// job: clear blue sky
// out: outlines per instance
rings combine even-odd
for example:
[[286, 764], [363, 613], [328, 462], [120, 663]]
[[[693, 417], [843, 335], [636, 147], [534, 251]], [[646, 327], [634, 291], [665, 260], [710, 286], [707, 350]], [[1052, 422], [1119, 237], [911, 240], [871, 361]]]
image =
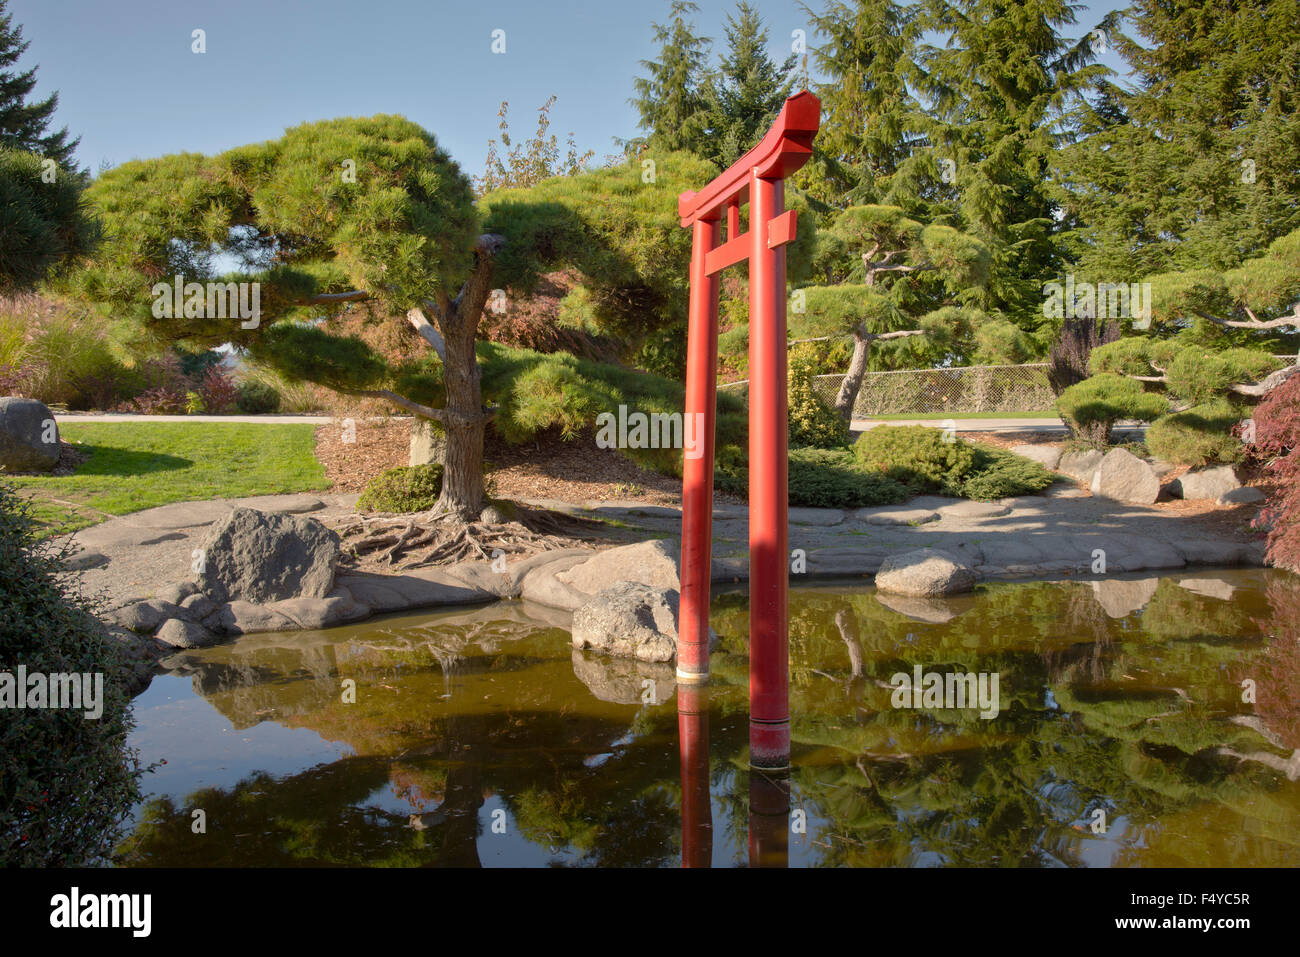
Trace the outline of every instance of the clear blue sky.
[[[398, 112], [429, 129], [470, 175], [481, 174], [488, 142], [496, 133], [500, 101], [509, 100], [514, 134], [532, 135], [537, 108], [556, 93], [551, 129], [562, 142], [571, 130], [580, 149], [594, 149], [598, 160], [615, 151], [611, 137], [636, 135], [636, 114], [627, 103], [640, 62], [655, 55], [650, 23], [667, 19], [668, 0], [450, 0], [10, 0], [8, 9], [31, 44], [20, 66], [39, 65], [35, 95], [61, 94], [55, 123], [82, 137], [77, 161], [91, 168], [180, 151], [216, 152], [241, 144], [278, 137], [288, 125], [334, 117]], [[790, 0], [755, 0], [768, 26], [773, 56], [787, 53], [793, 29], [812, 30], [800, 6]], [[697, 27], [720, 47], [731, 0], [698, 0]], [[1127, 5], [1114, 0], [1092, 0], [1080, 13], [1077, 34], [1082, 35], [1108, 10]], [[206, 54], [190, 52], [194, 29], [206, 30]], [[506, 53], [492, 54], [492, 32], [505, 30]], [[1116, 69], [1120, 64], [1111, 53], [1101, 61]]]

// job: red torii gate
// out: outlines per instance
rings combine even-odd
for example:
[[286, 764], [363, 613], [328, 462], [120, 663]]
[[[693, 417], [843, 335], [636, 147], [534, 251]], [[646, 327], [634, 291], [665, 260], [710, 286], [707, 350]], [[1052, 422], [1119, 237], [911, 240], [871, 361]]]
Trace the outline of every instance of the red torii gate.
[[[796, 237], [796, 213], [784, 210], [784, 179], [807, 163], [820, 118], [820, 102], [806, 90], [788, 99], [764, 139], [700, 191], [679, 195], [680, 225], [692, 228], [685, 412], [702, 426], [702, 455], [684, 459], [681, 582], [677, 676], [684, 683], [707, 681], [717, 356], [718, 272], [748, 259], [750, 292], [749, 367], [750, 663], [750, 760], [752, 767], [776, 770], [788, 767], [790, 744], [788, 694], [788, 443], [785, 245]], [[748, 232], [739, 234], [740, 206], [749, 202]], [[726, 211], [726, 240], [721, 242], [721, 220]]]

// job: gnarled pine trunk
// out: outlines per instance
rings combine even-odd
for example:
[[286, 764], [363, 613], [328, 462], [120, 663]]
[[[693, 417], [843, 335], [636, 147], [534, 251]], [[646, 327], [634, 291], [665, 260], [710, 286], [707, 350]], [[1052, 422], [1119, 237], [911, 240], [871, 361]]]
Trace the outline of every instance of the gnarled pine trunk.
[[456, 515], [467, 521], [476, 519], [484, 504], [483, 450], [486, 420], [483, 410], [480, 376], [474, 348], [477, 323], [460, 322], [451, 334], [444, 333], [446, 356], [443, 375], [446, 392], [446, 445], [441, 493], [436, 507], [437, 511]]
[[839, 390], [834, 407], [846, 423], [851, 423], [854, 408], [866, 370], [872, 339], [860, 326], [853, 330], [854, 347], [848, 370]]

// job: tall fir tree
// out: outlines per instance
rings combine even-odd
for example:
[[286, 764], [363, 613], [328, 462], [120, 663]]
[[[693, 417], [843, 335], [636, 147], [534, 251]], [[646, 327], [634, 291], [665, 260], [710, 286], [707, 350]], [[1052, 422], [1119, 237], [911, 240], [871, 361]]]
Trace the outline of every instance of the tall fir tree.
[[[986, 308], [999, 310], [1027, 329], [1041, 323], [1042, 277], [1059, 273], [1065, 254], [1055, 239], [1060, 213], [1048, 181], [1049, 163], [1068, 126], [1073, 110], [1110, 71], [1096, 62], [1096, 47], [1089, 35], [1069, 40], [1061, 31], [1075, 23], [1079, 5], [1065, 0], [928, 0], [919, 26], [940, 36], [945, 45], [924, 44], [919, 49], [917, 87], [928, 117], [923, 130], [934, 155], [925, 161], [939, 167], [941, 184], [929, 183], [927, 189], [941, 200], [930, 211], [939, 221], [945, 211], [991, 247], [993, 263]], [[908, 172], [917, 184], [926, 178], [915, 174], [915, 165]]]
[[707, 66], [711, 40], [695, 33], [694, 23], [687, 19], [688, 15], [698, 12], [698, 6], [689, 0], [672, 0], [667, 24], [653, 23], [655, 40], [659, 45], [658, 59], [640, 61], [648, 76], [636, 78], [633, 85], [637, 95], [628, 101], [639, 113], [639, 126], [647, 135], [624, 144], [629, 150], [646, 143], [665, 150], [688, 150], [699, 153], [707, 134], [708, 85]]
[[47, 132], [58, 104], [58, 93], [52, 93], [43, 100], [27, 102], [36, 82], [36, 67], [19, 73], [14, 67], [31, 42], [23, 40], [21, 25], [13, 24], [13, 15], [7, 11], [8, 0], [0, 0], [0, 147], [35, 153], [44, 158], [52, 159], [62, 167], [71, 168], [73, 155], [80, 138], [69, 141], [67, 127], [52, 133]]
[[746, 0], [740, 0], [734, 14], [728, 14], [726, 29], [727, 49], [707, 89], [709, 136], [702, 145], [706, 155], [720, 170], [727, 168], [762, 137], [778, 114], [786, 98], [794, 91], [797, 57], [791, 54], [779, 66], [767, 53], [768, 33], [756, 9]]
[[919, 143], [917, 104], [908, 87], [917, 37], [916, 12], [890, 0], [831, 0], [821, 14], [802, 4], [823, 44], [813, 48], [814, 60], [825, 81], [815, 85], [823, 110], [823, 123], [814, 144], [814, 158], [795, 181], [822, 203], [842, 209], [855, 204], [877, 202], [887, 193], [887, 181]]
[[1056, 174], [1061, 203], [1078, 223], [1070, 238], [1084, 276], [1124, 278], [1172, 269], [1229, 269], [1300, 226], [1300, 4], [1297, 0], [1136, 0], [1125, 18], [1136, 38], [1115, 29], [1113, 42], [1136, 76], [1136, 89], [1105, 88], [1106, 119], [1058, 156]]

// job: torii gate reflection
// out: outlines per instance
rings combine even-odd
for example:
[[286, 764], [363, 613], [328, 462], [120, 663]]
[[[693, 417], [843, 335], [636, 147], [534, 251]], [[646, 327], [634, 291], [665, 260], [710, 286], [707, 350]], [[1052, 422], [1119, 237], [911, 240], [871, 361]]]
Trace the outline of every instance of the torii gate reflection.
[[[681, 865], [685, 868], [707, 868], [711, 866], [714, 838], [710, 790], [709, 689], [706, 685], [681, 684], [677, 686], [682, 802]], [[751, 867], [784, 867], [788, 865], [790, 800], [789, 781], [787, 775], [751, 768], [749, 775], [748, 858]]]
[[[780, 775], [789, 768], [790, 736], [788, 693], [788, 443], [785, 245], [796, 237], [796, 213], [784, 210], [784, 179], [807, 163], [820, 120], [820, 102], [806, 90], [787, 100], [762, 141], [700, 191], [679, 195], [680, 225], [692, 229], [685, 412], [702, 425], [702, 455], [684, 459], [681, 580], [677, 668], [683, 785], [683, 865], [708, 866], [712, 833], [708, 786], [707, 690], [696, 686], [707, 681], [716, 404], [718, 273], [728, 266], [748, 261], [750, 290], [749, 477], [750, 561], [750, 863], [785, 863], [789, 785]], [[740, 234], [740, 206], [749, 203], [748, 231]], [[725, 210], [726, 238], [722, 242], [721, 221]]]

